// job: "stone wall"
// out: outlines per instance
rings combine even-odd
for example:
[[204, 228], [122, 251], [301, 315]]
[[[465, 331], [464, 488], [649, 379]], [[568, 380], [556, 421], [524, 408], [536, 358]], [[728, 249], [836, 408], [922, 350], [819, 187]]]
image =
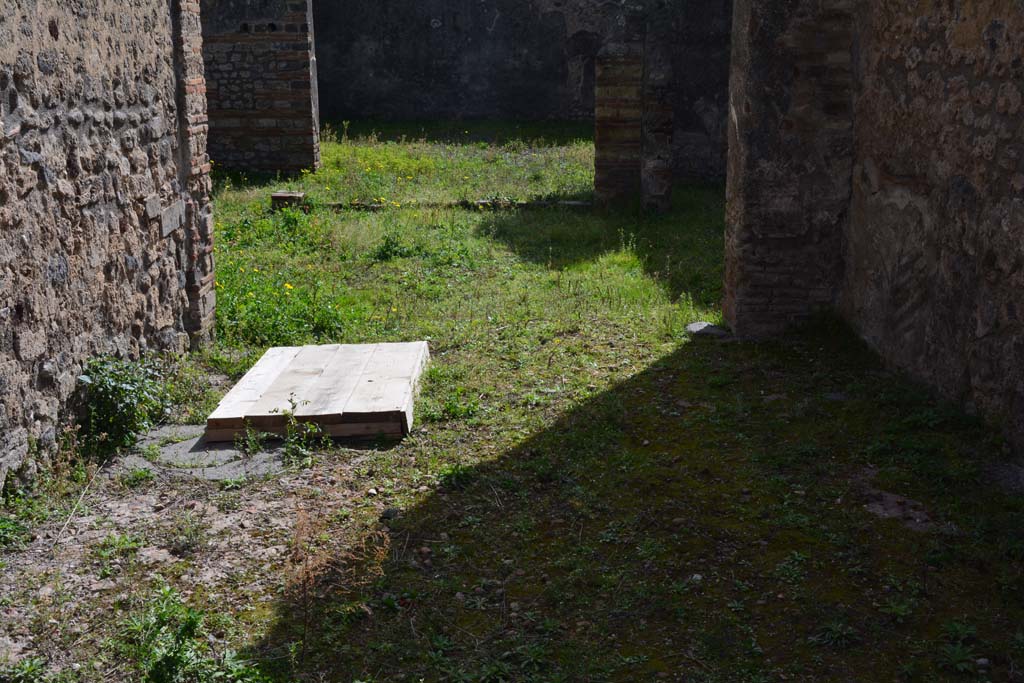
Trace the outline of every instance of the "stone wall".
[[726, 177], [727, 155], [727, 136], [732, 18], [734, 10], [734, 0], [688, 0], [673, 3], [674, 21], [670, 41], [673, 64], [672, 74], [673, 82], [674, 167], [676, 177], [720, 180]]
[[751, 337], [775, 334], [821, 310], [837, 309], [884, 358], [950, 397], [1007, 425], [1012, 439], [1024, 447], [1024, 13], [1019, 0], [981, 0], [971, 3], [889, 0], [738, 0], [736, 4], [730, 134], [727, 233], [727, 316], [737, 332]]
[[691, 177], [724, 178], [731, 0], [493, 0], [318, 0], [313, 9], [319, 37], [317, 46], [322, 116], [328, 121], [382, 119], [414, 121], [436, 119], [587, 120], [594, 117], [596, 57], [622, 19], [624, 5], [667, 6], [675, 29], [670, 32], [676, 84], [673, 100], [675, 126], [674, 162], [678, 173]]
[[858, 0], [858, 71], [861, 75], [856, 100], [855, 164], [845, 256], [846, 271], [840, 301], [843, 313], [881, 355], [952, 397], [1008, 423], [1019, 444], [1024, 447], [1024, 7], [1019, 0], [980, 0], [962, 3], [907, 2], [903, 0]]
[[25, 457], [34, 449], [42, 461], [54, 447], [64, 405], [74, 390], [84, 360], [96, 354], [136, 355], [148, 348], [183, 350], [207, 337], [212, 327], [213, 283], [205, 105], [198, 4], [187, 0], [89, 1], [70, 3], [53, 0], [7, 0], [0, 16], [0, 436], [0, 487], [11, 472], [36, 462]]
[[202, 18], [210, 130], [209, 152], [216, 165], [229, 169], [249, 171], [290, 172], [317, 168], [320, 164], [318, 95], [311, 0], [202, 0]]

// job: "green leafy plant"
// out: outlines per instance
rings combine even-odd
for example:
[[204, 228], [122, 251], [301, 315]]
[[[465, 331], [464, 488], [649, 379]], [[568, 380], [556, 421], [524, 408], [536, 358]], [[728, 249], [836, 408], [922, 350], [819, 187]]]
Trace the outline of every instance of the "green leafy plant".
[[418, 252], [415, 248], [405, 244], [397, 234], [392, 232], [388, 232], [383, 235], [381, 240], [369, 256], [374, 260], [380, 262], [387, 262], [399, 258], [406, 258], [414, 255]]
[[16, 663], [0, 663], [0, 683], [47, 683], [54, 680], [53, 676], [48, 673], [45, 661], [40, 658], [33, 657], [24, 659]]
[[165, 542], [168, 549], [175, 555], [180, 557], [189, 556], [201, 547], [206, 538], [206, 525], [201, 517], [191, 512], [184, 512], [177, 516], [168, 532]]
[[961, 673], [969, 673], [975, 671], [975, 663], [978, 658], [973, 649], [971, 642], [977, 637], [977, 630], [973, 625], [963, 620], [955, 620], [944, 625], [942, 629], [942, 639], [946, 642], [939, 648], [939, 666], [944, 669]]
[[889, 616], [897, 623], [903, 623], [912, 615], [914, 608], [914, 602], [909, 599], [898, 599], [894, 598], [887, 601], [880, 609], [881, 612]]
[[78, 381], [83, 390], [83, 412], [80, 423], [79, 438], [84, 452], [92, 457], [107, 458], [121, 450], [134, 446], [140, 434], [148, 430], [168, 413], [168, 399], [157, 364], [147, 360], [135, 362], [108, 357], [90, 360]]
[[315, 454], [330, 447], [331, 443], [330, 437], [316, 424], [301, 422], [293, 415], [297, 406], [293, 401], [291, 410], [286, 412], [286, 431], [283, 446], [283, 461], [290, 466], [308, 467], [312, 465]]
[[28, 538], [29, 534], [28, 530], [23, 523], [16, 519], [8, 516], [0, 516], [0, 548], [3, 548], [22, 545]]
[[94, 555], [101, 562], [100, 577], [105, 578], [112, 576], [120, 570], [123, 563], [131, 559], [143, 545], [142, 539], [137, 536], [128, 534], [111, 534], [103, 539], [94, 549]]
[[942, 629], [942, 635], [943, 639], [951, 643], [963, 643], [974, 639], [977, 634], [976, 627], [965, 621], [958, 620], [952, 621], [944, 625]]
[[956, 642], [957, 643], [946, 643], [940, 648], [939, 655], [939, 666], [944, 669], [961, 673], [969, 673], [975, 671], [975, 664], [977, 656], [968, 644]]
[[442, 415], [444, 419], [463, 419], [475, 416], [479, 411], [480, 407], [480, 403], [478, 398], [472, 395], [463, 387], [457, 387], [453, 393], [445, 399], [442, 409]]
[[244, 432], [236, 436], [235, 441], [235, 448], [244, 455], [252, 457], [260, 453], [264, 448], [268, 435], [253, 428], [248, 422]]
[[788, 584], [793, 585], [797, 584], [803, 581], [806, 577], [805, 565], [808, 559], [806, 555], [797, 551], [793, 551], [782, 561], [775, 567], [774, 574], [778, 579]]
[[834, 621], [827, 624], [815, 635], [810, 638], [810, 642], [838, 649], [843, 649], [848, 647], [855, 643], [857, 639], [857, 634], [854, 628], [840, 621]]
[[220, 489], [227, 492], [240, 490], [248, 483], [248, 479], [245, 477], [239, 477], [235, 478], [230, 478], [222, 480], [219, 483]]
[[150, 462], [156, 462], [160, 459], [161, 451], [160, 447], [156, 444], [150, 444], [140, 449], [139, 454], [145, 459]]
[[474, 479], [475, 475], [473, 469], [461, 464], [452, 464], [442, 468], [438, 475], [438, 479], [440, 484], [447, 489], [456, 490], [464, 489]]
[[122, 652], [140, 674], [145, 683], [255, 683], [267, 680], [254, 667], [238, 658], [233, 651], [217, 652], [211, 644], [205, 624], [205, 615], [186, 605], [172, 588], [165, 586], [150, 600], [146, 611], [130, 618], [124, 626], [121, 644]]
[[137, 489], [152, 483], [155, 479], [154, 473], [149, 468], [136, 468], [121, 475], [118, 479], [119, 483], [123, 486], [130, 489]]

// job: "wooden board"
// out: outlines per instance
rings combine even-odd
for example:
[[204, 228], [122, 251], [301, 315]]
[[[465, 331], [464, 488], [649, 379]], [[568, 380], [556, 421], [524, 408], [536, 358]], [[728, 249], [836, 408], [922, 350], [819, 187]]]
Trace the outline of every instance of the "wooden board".
[[317, 424], [330, 436], [341, 437], [403, 436], [411, 431], [413, 424], [413, 407], [420, 377], [429, 359], [429, 350], [426, 342], [392, 344], [285, 347], [270, 349], [240, 382], [228, 394], [207, 421], [206, 439], [211, 442], [230, 441], [245, 433], [247, 429], [278, 434], [286, 432], [287, 413], [292, 412], [297, 420]]
[[299, 347], [270, 348], [257, 363], [225, 397], [207, 420], [207, 430], [216, 429], [245, 429], [244, 417], [249, 410], [262, 396], [300, 351]]
[[313, 418], [321, 424], [332, 424], [341, 422], [347, 402], [374, 355], [377, 345], [352, 345], [345, 348], [345, 352], [336, 354], [329, 362], [320, 378], [308, 387], [306, 401], [295, 410], [296, 417], [302, 420]]
[[243, 413], [243, 419], [256, 430], [267, 432], [278, 432], [284, 430], [286, 423], [286, 412], [297, 413], [299, 407], [307, 401], [308, 387], [315, 383], [323, 374], [327, 366], [340, 349], [339, 344], [330, 346], [312, 346], [302, 347], [284, 370], [256, 401]]
[[400, 344], [380, 345], [375, 349], [374, 354], [344, 406], [343, 417], [345, 422], [373, 422], [383, 418], [387, 422], [397, 421], [401, 423], [406, 434], [411, 428], [413, 420], [412, 412], [416, 385], [429, 357], [426, 344]]

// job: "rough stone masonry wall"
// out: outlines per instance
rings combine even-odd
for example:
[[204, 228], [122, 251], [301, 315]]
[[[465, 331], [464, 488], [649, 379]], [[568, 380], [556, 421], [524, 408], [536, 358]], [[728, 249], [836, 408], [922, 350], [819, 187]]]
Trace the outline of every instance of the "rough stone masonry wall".
[[672, 103], [675, 111], [674, 164], [678, 175], [721, 179], [725, 172], [725, 140], [731, 0], [437, 0], [318, 0], [314, 6], [322, 114], [328, 121], [385, 119], [410, 121], [438, 119], [592, 120], [595, 106], [595, 63], [598, 53], [618, 27], [625, 5], [670, 5], [670, 45], [676, 81]]
[[[72, 394], [84, 360], [98, 354], [136, 355], [148, 348], [182, 350], [206, 337], [211, 327], [213, 295], [208, 166], [205, 151], [206, 127], [198, 4], [184, 0], [84, 0], [72, 3], [55, 0], [6, 0], [0, 18], [0, 487], [11, 472], [45, 459], [54, 446], [65, 403]], [[26, 459], [33, 444], [39, 459]]]
[[317, 168], [320, 164], [318, 91], [311, 0], [202, 0], [202, 18], [210, 130], [209, 151], [214, 163], [225, 168], [248, 171], [291, 172]]
[[844, 315], [884, 357], [952, 397], [1006, 422], [1019, 445], [1024, 446], [1024, 5], [1018, 0], [974, 0], [967, 2], [857, 0], [859, 85], [856, 102], [856, 141], [852, 204], [844, 254], [846, 266], [841, 302]]

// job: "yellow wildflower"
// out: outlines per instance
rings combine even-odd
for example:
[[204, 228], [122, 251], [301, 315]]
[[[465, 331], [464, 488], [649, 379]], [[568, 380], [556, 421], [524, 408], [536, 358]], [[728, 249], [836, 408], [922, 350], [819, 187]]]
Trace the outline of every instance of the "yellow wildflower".
[[287, 290], [292, 290], [295, 288], [291, 284], [286, 282], [283, 287]]

